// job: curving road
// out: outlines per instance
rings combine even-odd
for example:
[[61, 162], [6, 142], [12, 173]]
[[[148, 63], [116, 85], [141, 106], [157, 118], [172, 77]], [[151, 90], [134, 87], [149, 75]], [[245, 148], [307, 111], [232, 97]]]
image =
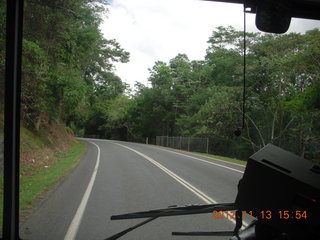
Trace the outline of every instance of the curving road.
[[[33, 240], [54, 239], [102, 240], [142, 221], [144, 219], [132, 220], [111, 221], [110, 216], [124, 213], [163, 208], [174, 205], [197, 204], [202, 204], [220, 202], [233, 202], [237, 192], [237, 184], [243, 173], [244, 167], [239, 165], [212, 159], [180, 151], [149, 145], [93, 139], [81, 139], [87, 142], [88, 149], [80, 163], [67, 178], [62, 181], [56, 189], [47, 194], [46, 199], [41, 202], [37, 208], [20, 226], [20, 238]], [[194, 215], [159, 218], [125, 235], [122, 239], [202, 239], [230, 239], [226, 237], [186, 237], [172, 236], [171, 231], [202, 231], [233, 230], [234, 224], [229, 220], [224, 219], [212, 220], [212, 214]]]

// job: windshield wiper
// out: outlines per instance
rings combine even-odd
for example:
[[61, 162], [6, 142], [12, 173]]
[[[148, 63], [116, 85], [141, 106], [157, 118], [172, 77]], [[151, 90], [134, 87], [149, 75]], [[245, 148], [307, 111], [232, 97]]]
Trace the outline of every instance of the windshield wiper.
[[104, 240], [112, 240], [117, 239], [122, 236], [131, 231], [159, 217], [173, 216], [184, 215], [199, 214], [206, 213], [210, 213], [214, 211], [236, 211], [236, 225], [234, 231], [212, 232], [173, 232], [172, 235], [207, 236], [232, 236], [238, 234], [239, 230], [242, 226], [242, 214], [236, 207], [235, 203], [223, 203], [219, 204], [195, 205], [188, 205], [179, 207], [175, 206], [169, 207], [164, 209], [160, 209], [147, 211], [137, 212], [111, 216], [111, 220], [137, 219], [138, 218], [148, 218], [148, 219], [136, 225], [125, 230]]
[[215, 211], [229, 211], [236, 210], [236, 207], [234, 203], [224, 203], [220, 204], [216, 204], [198, 205], [189, 205], [177, 207], [178, 206], [171, 206], [167, 208], [147, 211], [138, 212], [130, 213], [119, 215], [115, 215], [111, 216], [111, 220], [132, 219], [140, 218], [155, 217], [173, 216], [182, 215], [198, 214], [205, 213], [209, 213]]
[[150, 218], [136, 225], [133, 225], [135, 226], [129, 228], [106, 239], [104, 240], [115, 240], [126, 234], [131, 231], [147, 223], [156, 219], [158, 217], [154, 217]]

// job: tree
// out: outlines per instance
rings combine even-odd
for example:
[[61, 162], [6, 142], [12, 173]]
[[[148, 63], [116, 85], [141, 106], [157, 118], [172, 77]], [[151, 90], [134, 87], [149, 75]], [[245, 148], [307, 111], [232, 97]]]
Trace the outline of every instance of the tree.
[[319, 65], [320, 61], [319, 30], [315, 30], [302, 34], [293, 33], [282, 35], [247, 33], [247, 87], [245, 125], [240, 138], [236, 139], [232, 132], [241, 125], [242, 110], [241, 106], [243, 73], [243, 33], [230, 27], [218, 27], [209, 38], [206, 55], [204, 61], [190, 61], [185, 54], [179, 54], [168, 62], [156, 62], [150, 73], [151, 88], [140, 87], [137, 95], [132, 98], [132, 108], [128, 114], [130, 121], [136, 124], [134, 128], [136, 135], [144, 136], [165, 135], [176, 135], [209, 137], [212, 149], [217, 153], [245, 158], [268, 143], [272, 143], [301, 155], [309, 154], [313, 159], [319, 158], [320, 137], [319, 114]]
[[[113, 61], [127, 62], [129, 58], [129, 53], [123, 50], [119, 44], [114, 39], [108, 40], [103, 37], [99, 27], [103, 17], [107, 12], [106, 1], [84, 0], [77, 1], [71, 0], [62, 1], [60, 0], [48, 1], [30, 0], [25, 3], [24, 36], [23, 47], [24, 51], [23, 60], [22, 97], [22, 119], [29, 128], [41, 129], [42, 118], [49, 116], [50, 121], [57, 122], [63, 122], [71, 126], [75, 132], [83, 131], [86, 121], [95, 114], [88, 112], [90, 104], [103, 105], [101, 100], [97, 100], [96, 95], [105, 100], [114, 98], [124, 91], [125, 86], [118, 77], [113, 74]], [[91, 109], [101, 109], [101, 107], [95, 107]]]
[[[109, 117], [117, 115], [114, 113], [117, 101], [119, 101], [119, 104], [124, 101], [125, 97], [123, 95], [127, 87], [127, 85], [122, 82], [120, 78], [111, 72], [102, 72], [96, 79], [93, 92], [89, 99], [90, 105], [90, 109], [87, 109], [88, 117], [88, 121], [84, 121], [82, 125], [78, 126], [78, 128], [85, 128], [84, 135], [97, 135], [101, 137], [108, 137], [112, 136], [112, 130], [119, 128], [118, 124], [116, 120], [110, 121], [118, 126], [111, 126]], [[120, 104], [119, 106], [119, 111], [121, 111]]]

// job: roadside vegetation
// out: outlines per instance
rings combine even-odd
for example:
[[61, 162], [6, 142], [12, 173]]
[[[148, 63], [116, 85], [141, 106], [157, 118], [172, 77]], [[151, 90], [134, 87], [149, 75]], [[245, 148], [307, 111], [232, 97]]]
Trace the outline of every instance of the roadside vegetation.
[[[106, 121], [109, 123], [104, 130], [107, 137], [115, 126], [126, 130], [127, 139], [152, 139], [156, 136], [184, 136], [209, 138], [209, 153], [241, 159], [246, 159], [252, 154], [267, 144], [272, 143], [306, 158], [314, 160], [320, 160], [320, 61], [320, 30], [316, 29], [309, 31], [304, 34], [292, 33], [281, 35], [254, 33], [247, 33], [247, 60], [246, 109], [244, 129], [239, 137], [234, 136], [234, 131], [242, 125], [243, 45], [243, 33], [231, 27], [219, 27], [212, 32], [208, 40], [208, 47], [203, 60], [190, 60], [186, 54], [179, 54], [168, 62], [158, 61], [150, 70], [149, 82], [151, 86], [136, 85], [136, 93], [130, 98], [121, 97], [114, 100], [117, 109], [111, 107]], [[117, 137], [115, 131], [112, 137]]]
[[247, 162], [247, 161], [242, 160], [234, 158], [226, 157], [217, 155], [202, 153], [195, 153], [197, 154], [205, 156], [211, 158], [220, 160], [233, 163], [239, 164], [245, 166], [246, 166]]
[[246, 109], [244, 127], [240, 136], [236, 137], [233, 132], [242, 125], [243, 55], [243, 33], [231, 27], [219, 27], [214, 30], [208, 40], [208, 47], [203, 60], [190, 60], [186, 54], [179, 54], [167, 62], [157, 61], [150, 70], [149, 87], [137, 82], [135, 91], [130, 95], [120, 94], [116, 97], [106, 102], [105, 106], [83, 126], [85, 134], [105, 138], [144, 142], [147, 137], [150, 143], [154, 143], [155, 136], [176, 136], [209, 138], [209, 153], [246, 160], [249, 156], [269, 143], [276, 145], [308, 159], [315, 161], [320, 161], [320, 64], [320, 29], [309, 30], [305, 34], [297, 33], [291, 33], [282, 35], [255, 33], [247, 33], [247, 60]]
[[[23, 217], [27, 215], [36, 204], [45, 194], [48, 191], [52, 190], [60, 180], [64, 177], [79, 163], [81, 156], [85, 151], [86, 147], [85, 143], [80, 141], [75, 140], [71, 132], [62, 125], [54, 125], [50, 126], [47, 126], [48, 130], [35, 133], [21, 126], [20, 171], [20, 216]], [[0, 190], [0, 207], [3, 204], [3, 186]], [[1, 187], [3, 185], [3, 176], [1, 172], [0, 180]], [[0, 218], [0, 228], [2, 228], [2, 216]], [[3, 209], [0, 208], [0, 217], [3, 214]]]
[[20, 197], [20, 208], [22, 216], [26, 214], [35, 204], [37, 199], [38, 201], [46, 192], [54, 188], [55, 185], [65, 176], [79, 163], [81, 156], [84, 152], [86, 148], [84, 142], [79, 141], [79, 142], [70, 144], [70, 146], [64, 151], [60, 151], [51, 156], [47, 158], [46, 165], [42, 166], [38, 164], [33, 166], [22, 166], [21, 170]]

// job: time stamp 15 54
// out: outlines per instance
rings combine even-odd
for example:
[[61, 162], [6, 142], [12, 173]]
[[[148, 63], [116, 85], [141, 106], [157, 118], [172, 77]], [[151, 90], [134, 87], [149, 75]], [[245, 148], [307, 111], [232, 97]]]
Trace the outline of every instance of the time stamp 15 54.
[[[278, 219], [284, 219], [282, 220], [292, 219], [296, 220], [303, 219], [307, 219], [308, 217], [308, 212], [305, 210], [280, 210], [276, 211], [266, 210], [262, 210], [264, 211], [259, 211], [254, 214], [253, 211], [242, 211], [243, 215], [242, 213], [243, 219], [249, 218], [247, 219], [259, 219], [270, 220], [275, 218]], [[212, 215], [211, 219], [236, 219], [236, 212], [235, 210], [233, 211], [214, 211], [212, 212], [213, 216]]]

